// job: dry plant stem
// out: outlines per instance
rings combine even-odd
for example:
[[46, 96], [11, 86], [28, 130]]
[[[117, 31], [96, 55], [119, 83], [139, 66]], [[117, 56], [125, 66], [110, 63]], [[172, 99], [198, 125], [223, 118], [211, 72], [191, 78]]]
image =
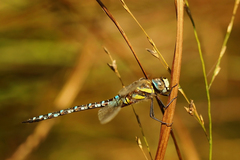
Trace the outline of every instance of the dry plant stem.
[[[182, 52], [183, 32], [183, 22], [184, 8], [184, 4], [182, 0], [177, 0], [175, 1], [177, 13], [177, 27], [176, 46], [174, 56], [172, 71], [172, 78], [171, 85], [179, 84], [181, 66]], [[159, 143], [156, 155], [155, 160], [163, 160], [165, 155], [166, 150], [171, 129], [169, 126], [162, 124], [160, 134]], [[176, 100], [174, 100], [165, 111], [165, 113], [163, 117], [163, 121], [170, 124], [173, 122], [174, 111], [175, 111]], [[176, 86], [172, 91], [169, 98], [168, 102], [169, 102], [174, 98], [176, 97], [178, 92], [178, 88]]]
[[[112, 72], [113, 70], [114, 72], [120, 80], [122, 84], [123, 89], [125, 87], [123, 82], [121, 78], [121, 76], [117, 68], [117, 65], [115, 59], [114, 61], [109, 51], [104, 47], [104, 50], [108, 55], [111, 60], [112, 63], [107, 65], [111, 68]], [[136, 118], [140, 129], [145, 143], [148, 150], [149, 155], [151, 159], [152, 160], [153, 160], [149, 145], [148, 143], [145, 135], [143, 129], [140, 119], [133, 106], [132, 104], [131, 106], [132, 108], [135, 116]], [[140, 148], [145, 158], [147, 159], [146, 155], [143, 150], [142, 148], [142, 144]], [[141, 142], [140, 139], [137, 138], [137, 140], [140, 140], [137, 142]]]
[[240, 1], [240, 0], [235, 0], [235, 3], [233, 11], [232, 17], [227, 29], [227, 33], [226, 33], [222, 47], [220, 53], [219, 57], [217, 61], [217, 63], [215, 67], [213, 75], [211, 81], [209, 85], [209, 90], [215, 78], [218, 74], [220, 71], [220, 63], [223, 56], [225, 52], [227, 47], [227, 43], [231, 33], [235, 17]]
[[[107, 15], [113, 22], [116, 26], [122, 35], [132, 52], [135, 58], [143, 73], [146, 79], [148, 79], [148, 77], [139, 60], [132, 46], [125, 33], [119, 24], [115, 19], [113, 16], [106, 7], [100, 0], [97, 0], [97, 1], [103, 10]], [[152, 158], [150, 150], [148, 146], [148, 144], [146, 140], [146, 136], [145, 138], [142, 128], [140, 127], [143, 134], [144, 139], [148, 149], [150, 157]], [[138, 118], [137, 114], [134, 112], [136, 117], [137, 117], [138, 120]], [[141, 126], [141, 123], [138, 124]], [[140, 122], [139, 120], [138, 122]]]
[[119, 79], [121, 83], [123, 88], [125, 88], [125, 86], [123, 82], [120, 74], [117, 68], [116, 60], [113, 60], [113, 59], [110, 53], [107, 49], [106, 47], [103, 47], [105, 52], [105, 54], [106, 52], [109, 57], [112, 63], [111, 64], [107, 63], [111, 70], [114, 71], [114, 72], [117, 76]]
[[149, 155], [151, 160], [153, 160], [152, 154], [151, 153], [150, 148], [148, 143], [144, 132], [143, 129], [140, 119], [135, 110], [133, 106], [132, 107], [132, 108], [138, 123], [140, 129], [145, 143], [148, 150]]
[[135, 58], [143, 73], [146, 79], [147, 78], [148, 80], [148, 77], [139, 60], [132, 46], [125, 33], [119, 24], [115, 19], [113, 16], [106, 7], [100, 0], [96, 0], [99, 4], [103, 10], [107, 15], [113, 22], [116, 26], [122, 35], [128, 45], [132, 52]]
[[[77, 95], [82, 85], [85, 80], [90, 68], [92, 64], [92, 57], [85, 53], [90, 49], [88, 48], [94, 48], [88, 45], [92, 43], [92, 39], [90, 38], [86, 43], [85, 51], [83, 50], [82, 54], [79, 58], [77, 65], [75, 69], [64, 86], [58, 97], [55, 101], [54, 104], [57, 108], [67, 108], [72, 102]], [[57, 120], [53, 119], [48, 121], [44, 121], [40, 123], [38, 123], [33, 133], [29, 135], [25, 142], [22, 143], [13, 154], [9, 159], [10, 160], [24, 160], [34, 149], [35, 148], [40, 145], [41, 142], [47, 137], [49, 132], [56, 122], [56, 121]], [[80, 78], [81, 80], [78, 79]]]
[[144, 155], [145, 159], [148, 160], [148, 159], [145, 153], [144, 152], [140, 138], [136, 137], [136, 140], [139, 147]]
[[165, 69], [169, 71], [170, 74], [171, 70], [167, 63], [160, 52], [156, 46], [154, 42], [144, 29], [132, 13], [124, 1], [125, 0], [120, 0], [120, 1], [122, 4], [124, 8], [132, 17], [138, 25], [142, 30], [146, 36], [149, 42], [152, 46], [154, 50], [155, 51], [157, 52], [159, 57], [160, 57], [162, 58], [158, 58], [164, 67]]

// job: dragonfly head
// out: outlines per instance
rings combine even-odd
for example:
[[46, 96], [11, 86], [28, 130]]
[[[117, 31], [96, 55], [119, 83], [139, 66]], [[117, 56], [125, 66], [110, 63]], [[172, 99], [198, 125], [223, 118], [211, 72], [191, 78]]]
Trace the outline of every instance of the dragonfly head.
[[152, 82], [155, 89], [161, 94], [161, 93], [165, 93], [169, 91], [169, 83], [168, 79], [164, 77], [159, 77], [161, 78], [156, 78], [152, 79]]

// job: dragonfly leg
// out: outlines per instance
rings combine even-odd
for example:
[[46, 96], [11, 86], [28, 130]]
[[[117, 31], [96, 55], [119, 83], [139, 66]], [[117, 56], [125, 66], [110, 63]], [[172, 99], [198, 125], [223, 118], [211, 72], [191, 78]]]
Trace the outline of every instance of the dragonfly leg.
[[[154, 114], [154, 108], [153, 103], [153, 99], [151, 99], [151, 103], [150, 112], [150, 117], [155, 120], [163, 124], [169, 126], [167, 127], [171, 127], [173, 123], [170, 124], [162, 121], [156, 118]], [[161, 101], [161, 103], [162, 103], [162, 102]]]
[[161, 105], [163, 108], [167, 108], [177, 97], [177, 96], [170, 101], [167, 105], [164, 105], [160, 98], [157, 96], [157, 98], [161, 104]]
[[177, 96], [171, 100], [166, 106], [164, 105], [163, 104], [164, 108], [167, 108], [176, 98], [177, 100]]

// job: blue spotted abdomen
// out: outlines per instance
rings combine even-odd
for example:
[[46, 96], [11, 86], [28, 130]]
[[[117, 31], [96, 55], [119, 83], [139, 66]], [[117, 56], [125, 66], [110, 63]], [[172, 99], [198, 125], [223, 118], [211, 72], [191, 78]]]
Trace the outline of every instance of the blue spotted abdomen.
[[77, 106], [70, 108], [62, 110], [55, 112], [50, 113], [31, 118], [25, 121], [22, 122], [25, 123], [29, 123], [38, 122], [40, 121], [49, 119], [58, 117], [63, 115], [70, 114], [70, 113], [82, 111], [90, 109], [99, 108], [107, 106], [111, 105], [109, 106], [113, 107], [117, 106], [121, 103], [118, 102], [120, 98], [119, 99], [119, 95], [118, 95], [114, 97], [114, 98], [99, 102], [91, 103], [83, 105]]

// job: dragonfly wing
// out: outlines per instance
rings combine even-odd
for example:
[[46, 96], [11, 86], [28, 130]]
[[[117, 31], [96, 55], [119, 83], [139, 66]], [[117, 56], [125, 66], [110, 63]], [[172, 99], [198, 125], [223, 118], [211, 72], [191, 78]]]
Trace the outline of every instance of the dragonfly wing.
[[132, 92], [138, 88], [139, 87], [143, 85], [143, 84], [150, 85], [151, 85], [151, 81], [148, 80], [144, 78], [139, 79], [138, 81], [136, 81], [129, 85], [124, 88], [123, 88], [119, 91], [119, 95], [122, 96], [124, 96], [130, 93], [131, 92]]
[[118, 113], [121, 109], [121, 106], [113, 106], [115, 107], [111, 106], [106, 106], [102, 108], [98, 111], [98, 117], [100, 121], [101, 124], [105, 124], [112, 120]]

